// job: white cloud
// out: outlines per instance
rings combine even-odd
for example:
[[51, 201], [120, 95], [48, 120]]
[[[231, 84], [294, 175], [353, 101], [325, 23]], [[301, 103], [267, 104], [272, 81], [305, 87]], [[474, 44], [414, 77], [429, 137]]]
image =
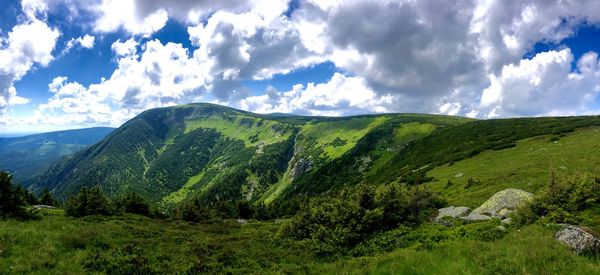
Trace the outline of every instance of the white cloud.
[[531, 59], [525, 59], [516, 64], [505, 65], [498, 75], [490, 75], [491, 85], [482, 92], [480, 106], [481, 114], [490, 117], [556, 115], [573, 115], [585, 113], [592, 110], [600, 111], [596, 105], [596, 99], [600, 93], [600, 63], [597, 52], [588, 52], [578, 60], [576, 73], [571, 71], [573, 56], [569, 49], [539, 53]]
[[137, 52], [137, 47], [138, 45], [136, 41], [132, 38], [131, 38], [123, 42], [119, 40], [115, 41], [112, 45], [111, 48], [115, 53], [118, 57], [128, 56], [135, 55]]
[[[19, 80], [37, 64], [43, 66], [47, 66], [53, 59], [52, 53], [60, 33], [57, 29], [49, 27], [46, 23], [35, 18], [35, 16], [45, 11], [45, 7], [37, 2], [33, 1], [23, 1], [23, 8], [27, 17], [26, 21], [13, 27], [6, 37], [1, 37], [0, 50], [0, 117], [4, 116], [8, 108], [12, 105], [28, 103], [27, 99], [18, 96], [15, 88], [14, 83]], [[2, 120], [7, 121], [4, 117]]]
[[440, 114], [453, 115], [458, 115], [461, 110], [461, 103], [459, 102], [456, 102], [452, 103], [446, 103], [439, 107], [439, 112]]
[[[597, 76], [597, 57], [592, 52], [577, 61], [577, 72], [572, 72], [573, 55], [566, 49], [541, 53], [530, 60], [521, 60], [536, 42], [559, 43], [565, 38], [573, 35], [580, 24], [600, 24], [600, 2], [591, 0], [506, 0], [465, 0], [451, 1], [373, 0], [303, 1], [290, 17], [282, 15], [287, 9], [288, 1], [233, 1], [101, 0], [84, 5], [78, 2], [78, 8], [91, 13], [91, 30], [102, 33], [124, 30], [133, 36], [129, 39], [117, 41], [111, 46], [119, 67], [105, 80], [85, 87], [61, 78], [50, 84], [53, 97], [40, 113], [60, 112], [60, 107], [87, 118], [76, 120], [115, 123], [128, 118], [144, 109], [207, 99], [258, 112], [289, 112], [309, 114], [342, 115], [369, 112], [424, 112], [483, 117], [552, 114], [576, 114], [594, 112], [599, 80]], [[271, 87], [262, 95], [253, 97], [241, 83], [245, 80], [262, 80], [318, 64], [330, 60], [342, 73], [337, 73], [327, 83], [298, 85], [289, 91], [276, 91]], [[169, 18], [188, 24], [188, 34], [194, 48], [187, 50], [181, 45], [144, 39], [164, 27]], [[68, 0], [28, 0], [27, 13], [35, 16], [53, 10], [51, 2]], [[112, 119], [95, 111], [109, 109], [120, 119]], [[83, 37], [72, 42], [84, 46]]]
[[69, 52], [72, 48], [77, 47], [81, 47], [87, 49], [92, 49], [94, 45], [95, 41], [95, 37], [87, 34], [84, 36], [70, 39], [66, 44], [62, 54], [65, 54]]
[[336, 72], [328, 82], [319, 84], [310, 83], [305, 87], [300, 84], [295, 85], [292, 90], [285, 92], [276, 92], [272, 87], [267, 90], [267, 94], [259, 96], [249, 97], [241, 100], [238, 107], [243, 109], [260, 113], [270, 113], [274, 112], [333, 116], [352, 115], [364, 113], [380, 113], [389, 112], [389, 108], [393, 101], [389, 95], [380, 96], [370, 89], [364, 79], [360, 77], [348, 77]]
[[207, 79], [203, 77], [203, 70], [181, 45], [172, 43], [163, 44], [156, 40], [149, 41], [142, 46], [142, 52], [138, 55], [135, 50], [137, 44], [132, 39], [124, 42], [116, 41], [112, 48], [118, 53], [118, 67], [108, 79], [104, 79], [99, 83], [90, 85], [86, 87], [76, 82], [68, 82], [67, 77], [61, 76], [55, 78], [48, 86], [49, 91], [54, 94], [46, 103], [39, 106], [34, 115], [19, 122], [30, 124], [76, 125], [110, 125], [117, 126], [146, 109], [150, 108], [161, 107], [190, 102], [194, 99], [204, 94]]
[[136, 4], [131, 0], [101, 0], [100, 5], [90, 7], [91, 11], [96, 14], [97, 18], [94, 24], [94, 29], [99, 32], [113, 32], [122, 28], [130, 33], [147, 37], [164, 27], [168, 19], [168, 13], [163, 9], [156, 10], [142, 17], [138, 16], [136, 13]]
[[21, 0], [21, 3], [22, 11], [29, 20], [36, 20], [41, 17], [44, 18], [46, 17], [46, 13], [48, 9], [48, 4], [46, 0]]
[[559, 42], [563, 39], [572, 35], [577, 26], [584, 22], [594, 23], [600, 21], [600, 2], [593, 0], [575, 0], [571, 1], [551, 0], [531, 0], [527, 1], [515, 0], [477, 0], [471, 21], [470, 31], [474, 36], [476, 43], [476, 51], [490, 72], [496, 72], [506, 64], [516, 62], [537, 42], [541, 41], [554, 42]]

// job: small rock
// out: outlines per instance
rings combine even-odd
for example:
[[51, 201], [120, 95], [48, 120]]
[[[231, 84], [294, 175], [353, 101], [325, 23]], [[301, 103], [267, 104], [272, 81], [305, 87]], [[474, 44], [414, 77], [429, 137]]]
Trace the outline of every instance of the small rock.
[[248, 220], [246, 219], [237, 219], [237, 222], [242, 225], [246, 225], [248, 222]]
[[501, 225], [495, 227], [497, 228], [497, 229], [501, 231], [506, 231], [507, 230], [506, 227], [505, 227]]
[[506, 218], [502, 220], [501, 219], [501, 223], [506, 224], [511, 224], [512, 220], [513, 219], [509, 217], [507, 218]]
[[595, 237], [591, 234], [585, 231], [578, 227], [570, 225], [567, 225], [566, 227], [556, 233], [556, 239], [571, 248], [575, 253], [579, 254], [585, 252], [600, 251], [600, 240]]
[[461, 219], [468, 222], [485, 221], [490, 220], [491, 218], [490, 216], [481, 214], [473, 213], [472, 211], [472, 213], [465, 217], [461, 217]]
[[436, 221], [441, 219], [445, 217], [450, 217], [454, 218], [467, 216], [471, 210], [469, 207], [461, 207], [449, 206], [449, 207], [438, 209], [438, 215], [435, 219]]
[[462, 173], [458, 173], [453, 177], [459, 178], [464, 176], [464, 174]]
[[35, 209], [56, 209], [56, 207], [47, 205], [33, 205], [32, 207]]

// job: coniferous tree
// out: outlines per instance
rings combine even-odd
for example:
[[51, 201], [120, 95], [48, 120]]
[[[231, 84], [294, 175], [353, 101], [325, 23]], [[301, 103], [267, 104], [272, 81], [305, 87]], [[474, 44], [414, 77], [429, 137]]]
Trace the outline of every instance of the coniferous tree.
[[121, 211], [128, 213], [140, 214], [141, 215], [150, 216], [151, 212], [151, 208], [149, 203], [141, 196], [134, 192], [131, 192], [116, 200], [115, 204], [117, 208]]
[[112, 204], [99, 187], [97, 186], [92, 188], [82, 188], [78, 195], [69, 199], [66, 204], [66, 215], [69, 216], [80, 217], [90, 215], [110, 215], [114, 213], [113, 209]]
[[58, 205], [58, 203], [53, 196], [50, 191], [46, 188], [45, 187], [41, 194], [39, 199], [39, 203], [43, 205], [56, 206]]
[[12, 184], [12, 177], [9, 173], [5, 172], [0, 172], [0, 218], [22, 218], [26, 216], [26, 212], [24, 208], [25, 203], [17, 196]]

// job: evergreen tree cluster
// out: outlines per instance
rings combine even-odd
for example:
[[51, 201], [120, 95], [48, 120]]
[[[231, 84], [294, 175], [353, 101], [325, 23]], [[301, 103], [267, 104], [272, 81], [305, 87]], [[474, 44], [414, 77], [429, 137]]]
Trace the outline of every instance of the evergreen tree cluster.
[[151, 209], [150, 205], [146, 200], [136, 193], [132, 192], [112, 200], [108, 198], [100, 188], [99, 185], [91, 188], [82, 188], [77, 196], [74, 196], [68, 199], [65, 205], [65, 213], [67, 216], [80, 217], [91, 215], [102, 215], [106, 216], [117, 215], [124, 213], [131, 213], [154, 217], [158, 214]]
[[42, 203], [43, 204], [54, 206], [56, 202], [48, 190], [46, 188], [39, 199], [32, 193], [19, 185], [13, 187], [12, 177], [8, 172], [0, 171], [0, 219], [6, 219], [10, 218], [21, 219], [30, 219], [35, 217], [34, 213], [26, 208], [28, 206]]

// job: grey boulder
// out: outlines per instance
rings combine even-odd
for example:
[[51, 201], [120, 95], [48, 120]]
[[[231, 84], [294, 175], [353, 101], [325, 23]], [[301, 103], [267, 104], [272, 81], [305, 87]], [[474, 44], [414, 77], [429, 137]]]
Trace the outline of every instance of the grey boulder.
[[600, 240], [595, 237], [591, 234], [585, 231], [578, 227], [570, 225], [567, 225], [561, 230], [556, 233], [556, 239], [570, 248], [576, 253], [578, 254], [586, 252], [594, 252], [600, 250]]
[[439, 209], [438, 210], [438, 214], [435, 220], [440, 220], [443, 218], [448, 217], [455, 218], [467, 216], [471, 210], [469, 207], [460, 207], [451, 206]]

